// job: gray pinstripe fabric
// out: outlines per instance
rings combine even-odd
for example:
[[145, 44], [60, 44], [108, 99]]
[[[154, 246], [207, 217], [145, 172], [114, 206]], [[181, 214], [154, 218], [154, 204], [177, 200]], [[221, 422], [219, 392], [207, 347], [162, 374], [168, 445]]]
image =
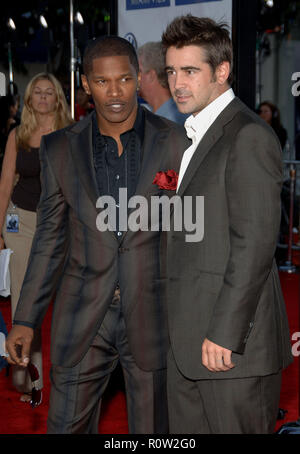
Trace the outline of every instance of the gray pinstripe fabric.
[[71, 368], [65, 368], [58, 366], [53, 366], [51, 372], [51, 384], [50, 411], [48, 417], [48, 433], [98, 433], [98, 429], [101, 400], [109, 381], [111, 375], [120, 360], [123, 371], [125, 382], [128, 417], [129, 432], [145, 434], [158, 433], [167, 433], [168, 429], [166, 386], [166, 370], [146, 372], [138, 368], [130, 351], [126, 334], [126, 329], [119, 296], [115, 296], [109, 308], [98, 332], [88, 351], [82, 360], [75, 366]]

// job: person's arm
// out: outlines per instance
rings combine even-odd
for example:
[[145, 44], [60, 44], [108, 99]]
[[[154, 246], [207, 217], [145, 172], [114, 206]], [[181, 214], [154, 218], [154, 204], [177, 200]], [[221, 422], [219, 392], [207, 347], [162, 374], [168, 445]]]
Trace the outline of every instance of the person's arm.
[[282, 166], [280, 146], [276, 137], [259, 124], [252, 123], [243, 127], [238, 134], [234, 145], [230, 153], [226, 170], [226, 188], [229, 220], [230, 242], [230, 253], [222, 287], [212, 315], [209, 327], [204, 344], [203, 356], [206, 364], [215, 365], [225, 355], [229, 369], [231, 362], [229, 352], [233, 351], [242, 354], [244, 350], [248, 336], [253, 326], [256, 310], [263, 288], [271, 269], [277, 242], [280, 222], [281, 208], [280, 198], [282, 179]]
[[2, 235], [2, 230], [5, 220], [6, 213], [13, 189], [14, 185], [16, 166], [17, 149], [16, 148], [16, 137], [15, 130], [12, 130], [8, 137], [4, 157], [1, 175], [0, 184], [0, 250], [4, 249], [4, 241]]
[[58, 149], [61, 144], [53, 143], [47, 151], [46, 137], [43, 137], [40, 149], [41, 171], [41, 182], [42, 190], [37, 212], [37, 225], [25, 276], [13, 322], [13, 327], [7, 338], [6, 347], [10, 356], [8, 360], [12, 364], [27, 365], [33, 333], [36, 327], [40, 326], [55, 291], [61, 268], [66, 254], [67, 237], [68, 208], [54, 173], [49, 157], [49, 152]]

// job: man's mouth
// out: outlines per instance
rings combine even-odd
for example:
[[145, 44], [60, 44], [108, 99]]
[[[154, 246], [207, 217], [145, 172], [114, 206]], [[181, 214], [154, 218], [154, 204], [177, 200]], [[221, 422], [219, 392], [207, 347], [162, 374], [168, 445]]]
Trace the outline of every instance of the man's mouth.
[[186, 94], [175, 94], [176, 99], [179, 103], [182, 102], [186, 102], [190, 97], [190, 95]]
[[118, 112], [122, 110], [124, 108], [125, 104], [126, 103], [122, 102], [114, 101], [116, 102], [107, 103], [106, 106], [108, 109], [114, 112]]

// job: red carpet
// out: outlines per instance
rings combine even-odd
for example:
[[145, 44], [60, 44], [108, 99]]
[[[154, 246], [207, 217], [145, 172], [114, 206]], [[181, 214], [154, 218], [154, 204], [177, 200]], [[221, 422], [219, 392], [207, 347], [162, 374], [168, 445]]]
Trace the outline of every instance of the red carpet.
[[[19, 401], [19, 395], [11, 385], [11, 376], [7, 377], [5, 368], [0, 373], [0, 434], [45, 434], [49, 397], [49, 354], [51, 309], [49, 310], [45, 319], [43, 326], [44, 389], [43, 394], [43, 402], [41, 406], [33, 410], [30, 406]], [[122, 380], [119, 370], [113, 377], [103, 403], [101, 419], [99, 426], [99, 432], [103, 434], [128, 434], [126, 407]], [[276, 429], [286, 422], [297, 420], [299, 416], [298, 409], [298, 358], [295, 358], [294, 362], [288, 369], [283, 372], [283, 380], [280, 407], [288, 412], [284, 420], [278, 421]], [[291, 336], [293, 332], [300, 332], [299, 321], [299, 275], [281, 274], [282, 286], [286, 302], [290, 325]], [[8, 329], [11, 327], [10, 304], [9, 300], [1, 299], [0, 308]]]
[[[281, 394], [280, 407], [288, 411], [284, 420], [282, 421], [278, 421], [276, 428], [277, 429], [284, 423], [297, 420], [300, 418], [299, 402], [299, 356], [294, 358], [294, 362], [283, 372]], [[281, 273], [280, 275], [282, 288], [285, 300], [288, 315], [291, 338], [294, 332], [300, 332], [299, 320], [300, 284], [299, 286], [300, 276], [295, 274]], [[300, 355], [300, 350], [298, 347], [298, 351]]]
[[[46, 428], [50, 389], [49, 374], [50, 364], [49, 360], [50, 346], [50, 327], [52, 308], [50, 308], [43, 323], [43, 368], [44, 378], [43, 401], [39, 407], [32, 409], [29, 405], [19, 401], [20, 394], [15, 390], [11, 383], [11, 377], [6, 377], [6, 370], [2, 369], [0, 373], [0, 434], [46, 434]], [[99, 433], [106, 434], [127, 434], [128, 430], [126, 406], [122, 377], [118, 369], [112, 378], [102, 405], [102, 416], [99, 425]], [[8, 330], [11, 328], [11, 311], [9, 299], [5, 300], [0, 300], [0, 309]]]

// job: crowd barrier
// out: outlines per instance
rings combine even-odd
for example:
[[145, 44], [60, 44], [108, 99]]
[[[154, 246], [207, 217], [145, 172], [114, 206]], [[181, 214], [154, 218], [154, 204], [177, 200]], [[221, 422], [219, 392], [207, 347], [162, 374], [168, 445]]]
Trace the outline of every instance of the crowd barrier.
[[[287, 254], [285, 263], [279, 266], [279, 270], [284, 272], [295, 273], [297, 272], [297, 268], [293, 261], [293, 251], [300, 251], [300, 243], [299, 238], [296, 244], [293, 240], [295, 236], [295, 230], [299, 231], [299, 211], [298, 207], [299, 203], [297, 199], [297, 192], [299, 192], [297, 188], [297, 183], [300, 183], [300, 160], [283, 160], [284, 170], [284, 183], [282, 193], [282, 217], [281, 228], [285, 223], [287, 226], [287, 242], [281, 241], [284, 237], [281, 232], [277, 246], [280, 249], [287, 249]], [[295, 213], [297, 217], [295, 221]]]

